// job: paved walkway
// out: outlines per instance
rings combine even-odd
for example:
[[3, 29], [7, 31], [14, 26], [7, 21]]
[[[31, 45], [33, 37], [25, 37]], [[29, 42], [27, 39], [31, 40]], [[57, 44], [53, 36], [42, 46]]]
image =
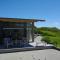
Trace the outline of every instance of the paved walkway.
[[59, 51], [52, 49], [48, 49], [46, 50], [42, 50], [30, 51], [20, 52], [10, 53], [0, 54], [0, 60], [60, 60], [60, 51]]
[[29, 44], [33, 46], [52, 46], [54, 45], [48, 44], [46, 43], [41, 41], [43, 37], [41, 36], [37, 36], [34, 40], [34, 42], [30, 43]]

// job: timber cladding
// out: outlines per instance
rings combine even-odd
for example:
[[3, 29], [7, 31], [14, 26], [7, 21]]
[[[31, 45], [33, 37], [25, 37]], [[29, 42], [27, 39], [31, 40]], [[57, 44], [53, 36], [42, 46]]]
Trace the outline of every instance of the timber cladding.
[[33, 19], [27, 19], [15, 18], [0, 18], [0, 22], [18, 22], [16, 23], [21, 22], [35, 22], [39, 21], [44, 22], [45, 20]]
[[21, 22], [34, 22], [34, 20], [26, 19], [20, 19], [8, 18], [0, 18], [0, 22], [18, 22], [16, 23]]

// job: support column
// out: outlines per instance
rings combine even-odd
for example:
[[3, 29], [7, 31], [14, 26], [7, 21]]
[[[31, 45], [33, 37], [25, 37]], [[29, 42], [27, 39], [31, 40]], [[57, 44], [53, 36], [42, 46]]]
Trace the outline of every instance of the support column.
[[32, 22], [32, 42], [34, 42], [34, 22]]

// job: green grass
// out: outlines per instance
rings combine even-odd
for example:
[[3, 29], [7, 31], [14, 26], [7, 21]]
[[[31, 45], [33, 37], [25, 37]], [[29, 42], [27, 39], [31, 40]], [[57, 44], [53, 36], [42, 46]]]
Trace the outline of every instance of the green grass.
[[60, 48], [60, 37], [56, 37], [50, 36], [44, 36], [44, 38], [42, 40], [48, 43], [52, 44], [56, 47]]
[[45, 37], [42, 39], [42, 40], [48, 43], [50, 43], [54, 45], [56, 47], [60, 48], [60, 30], [56, 28], [43, 27], [42, 28], [38, 28], [37, 31], [39, 33], [43, 36]]

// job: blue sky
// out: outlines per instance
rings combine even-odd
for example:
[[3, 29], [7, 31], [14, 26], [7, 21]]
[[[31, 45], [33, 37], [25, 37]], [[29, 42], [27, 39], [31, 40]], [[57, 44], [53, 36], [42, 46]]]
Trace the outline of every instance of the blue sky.
[[35, 23], [35, 26], [40, 27], [44, 26], [43, 27], [47, 26], [52, 27], [56, 27], [60, 28], [60, 0], [0, 0], [0, 17], [5, 17], [18, 18], [31, 18], [42, 19], [46, 19], [46, 22], [39, 22]]

